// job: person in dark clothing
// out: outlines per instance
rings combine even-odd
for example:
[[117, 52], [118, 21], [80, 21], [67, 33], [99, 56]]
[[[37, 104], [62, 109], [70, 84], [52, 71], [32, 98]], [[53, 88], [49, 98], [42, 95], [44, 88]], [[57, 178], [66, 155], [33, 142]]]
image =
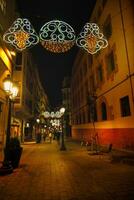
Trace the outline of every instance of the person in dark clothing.
[[60, 139], [60, 131], [57, 131], [56, 134], [56, 138], [59, 145]]

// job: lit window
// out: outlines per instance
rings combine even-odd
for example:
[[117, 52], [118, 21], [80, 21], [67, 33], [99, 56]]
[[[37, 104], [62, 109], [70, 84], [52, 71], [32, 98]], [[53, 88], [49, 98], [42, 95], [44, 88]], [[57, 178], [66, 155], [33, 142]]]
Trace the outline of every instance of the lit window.
[[129, 116], [131, 115], [130, 109], [129, 98], [130, 97], [127, 96], [120, 98], [121, 114], [122, 117]]

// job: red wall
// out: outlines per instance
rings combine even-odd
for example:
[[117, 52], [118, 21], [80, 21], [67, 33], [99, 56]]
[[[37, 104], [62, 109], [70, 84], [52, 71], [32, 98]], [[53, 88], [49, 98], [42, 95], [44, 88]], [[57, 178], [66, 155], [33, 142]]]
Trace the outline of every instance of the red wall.
[[[97, 134], [98, 132], [99, 143], [102, 145], [109, 145], [111, 143], [113, 144], [113, 148], [127, 149], [134, 150], [134, 129], [132, 128], [119, 128], [115, 129], [96, 129]], [[89, 141], [91, 140], [91, 136], [93, 133], [93, 129], [72, 129], [72, 138], [80, 141], [84, 140], [85, 141]]]

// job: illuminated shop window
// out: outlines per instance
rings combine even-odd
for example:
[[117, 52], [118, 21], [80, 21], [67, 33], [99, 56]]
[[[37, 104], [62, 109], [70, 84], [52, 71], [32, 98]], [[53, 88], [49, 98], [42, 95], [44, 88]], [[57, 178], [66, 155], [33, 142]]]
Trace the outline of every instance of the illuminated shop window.
[[126, 96], [121, 98], [120, 97], [120, 102], [121, 112], [121, 116], [123, 117], [132, 115], [131, 114], [130, 109], [129, 98], [130, 97]]

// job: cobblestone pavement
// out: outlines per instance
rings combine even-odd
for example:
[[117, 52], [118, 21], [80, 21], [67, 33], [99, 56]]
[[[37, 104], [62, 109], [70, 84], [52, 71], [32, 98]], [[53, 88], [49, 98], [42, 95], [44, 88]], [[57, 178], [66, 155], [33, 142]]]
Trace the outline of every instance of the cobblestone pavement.
[[118, 163], [111, 163], [109, 157], [106, 155], [89, 155], [85, 148], [75, 143], [71, 142], [66, 142], [67, 150], [62, 152], [55, 140], [52, 144], [48, 143], [37, 144], [33, 143], [28, 143], [23, 145], [23, 153], [21, 159], [20, 165], [12, 174], [4, 176], [0, 176], [0, 199], [3, 200], [71, 200], [130, 200], [134, 199], [134, 167], [124, 164]]

